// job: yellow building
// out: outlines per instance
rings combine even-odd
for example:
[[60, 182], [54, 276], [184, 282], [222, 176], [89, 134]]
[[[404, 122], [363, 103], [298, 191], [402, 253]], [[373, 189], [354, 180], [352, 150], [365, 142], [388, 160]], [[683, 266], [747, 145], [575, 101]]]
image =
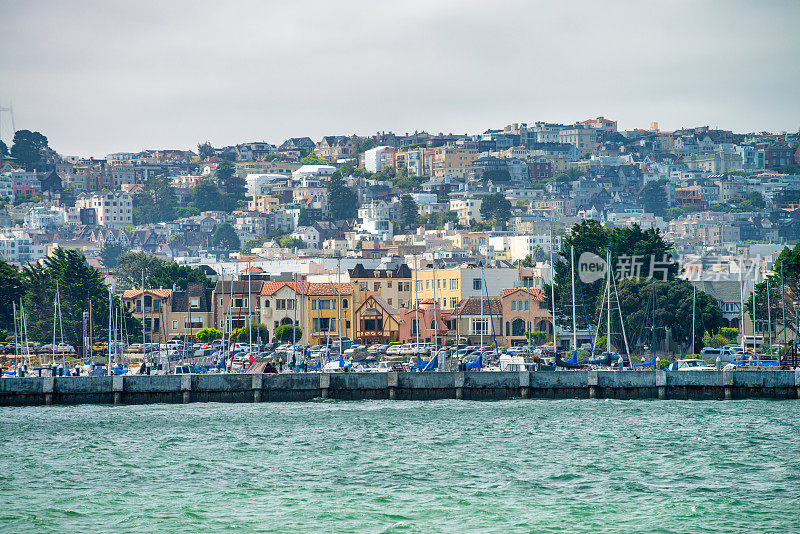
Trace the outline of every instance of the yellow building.
[[304, 293], [304, 303], [306, 307], [304, 331], [308, 333], [307, 339], [310, 344], [324, 345], [328, 339], [334, 340], [340, 337], [353, 338], [353, 329], [354, 311], [360, 304], [359, 299], [360, 293], [356, 284], [342, 283], [340, 291], [335, 283], [306, 283]]
[[[416, 280], [412, 277], [412, 289], [416, 281], [416, 299], [420, 301], [428, 299], [435, 299], [441, 309], [450, 310], [455, 309], [461, 300], [471, 297], [485, 296], [487, 292], [490, 297], [501, 295], [503, 290], [511, 287], [520, 282], [520, 273], [518, 269], [513, 267], [494, 267], [483, 269], [473, 266], [457, 266], [459, 267], [439, 268], [435, 269], [429, 268], [421, 268], [416, 270]], [[412, 301], [415, 297], [412, 290]], [[484, 290], [484, 278], [486, 287]]]

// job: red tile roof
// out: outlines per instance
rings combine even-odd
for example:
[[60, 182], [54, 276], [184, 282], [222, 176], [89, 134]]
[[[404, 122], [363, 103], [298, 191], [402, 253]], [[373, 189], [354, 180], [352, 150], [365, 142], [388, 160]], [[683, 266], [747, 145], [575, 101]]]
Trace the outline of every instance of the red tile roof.
[[544, 292], [538, 288], [511, 288], [509, 289], [504, 289], [502, 295], [503, 298], [514, 293], [518, 291], [526, 292], [530, 294], [532, 300], [542, 302], [545, 298]]

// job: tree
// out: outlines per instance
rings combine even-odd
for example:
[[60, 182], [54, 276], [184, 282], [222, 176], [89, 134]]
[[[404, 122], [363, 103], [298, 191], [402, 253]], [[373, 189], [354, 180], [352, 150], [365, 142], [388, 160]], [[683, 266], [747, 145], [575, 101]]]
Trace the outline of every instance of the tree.
[[511, 180], [511, 175], [507, 169], [492, 169], [484, 172], [481, 177], [481, 181], [488, 182], [490, 181], [494, 183], [501, 182], [507, 182]]
[[260, 248], [264, 243], [264, 238], [256, 238], [246, 241], [242, 247], [241, 251], [245, 253], [251, 253], [254, 248]]
[[24, 295], [24, 288], [22, 276], [17, 267], [0, 259], [0, 328], [4, 329], [8, 331], [13, 331], [13, 306], [15, 302], [19, 308], [19, 301]]
[[[144, 271], [145, 280], [149, 279], [158, 268], [166, 265], [166, 261], [153, 255], [143, 252], [128, 252], [118, 256], [115, 274], [115, 285], [118, 290], [136, 289], [140, 289], [142, 284], [142, 274]], [[168, 286], [171, 287], [171, 281]]]
[[312, 222], [309, 216], [306, 208], [301, 207], [299, 213], [297, 226], [311, 226]]
[[667, 209], [665, 213], [665, 220], [669, 221], [677, 219], [685, 215], [685, 210], [680, 207], [672, 207]]
[[0, 138], [0, 157], [5, 157], [9, 155], [9, 151], [7, 145]]
[[117, 265], [117, 261], [120, 255], [124, 253], [126, 249], [121, 243], [107, 241], [100, 250], [100, 257], [103, 263], [109, 270], [113, 270]]
[[202, 182], [191, 188], [191, 201], [194, 207], [200, 212], [207, 211], [218, 210], [226, 204], [224, 197], [218, 186], [210, 182]]
[[48, 141], [47, 137], [38, 132], [33, 132], [29, 130], [17, 130], [13, 139], [13, 144], [10, 151], [11, 156], [28, 171], [32, 171], [42, 163], [43, 153], [48, 147]]
[[196, 336], [198, 340], [203, 343], [210, 343], [214, 341], [222, 338], [222, 332], [214, 328], [210, 327], [205, 327], [197, 332]]
[[291, 325], [282, 325], [275, 329], [274, 334], [275, 339], [284, 343], [290, 343], [295, 341], [299, 342], [302, 338], [302, 329], [299, 327]]
[[290, 235], [285, 235], [280, 237], [278, 241], [282, 248], [295, 249], [301, 249], [306, 248], [306, 245], [302, 239], [293, 237]]
[[216, 179], [220, 182], [225, 182], [234, 175], [235, 171], [235, 167], [233, 163], [229, 160], [225, 159], [218, 164], [215, 174]]
[[332, 220], [352, 219], [356, 216], [358, 207], [358, 197], [355, 191], [346, 186], [341, 177], [334, 174], [331, 178], [327, 187], [328, 195], [328, 210]]
[[[691, 348], [692, 332], [692, 316], [693, 288], [691, 283], [685, 280], [670, 280], [665, 282], [638, 278], [625, 278], [618, 283], [618, 294], [629, 345], [632, 349], [645, 344], [657, 344], [663, 340], [666, 330], [670, 332], [671, 338], [682, 346], [685, 352], [697, 354], [702, 347], [704, 335], [707, 331], [713, 338], [722, 326], [722, 314], [715, 299], [701, 291], [696, 291], [694, 331], [695, 346]], [[612, 345], [619, 350], [624, 348], [618, 316], [612, 315]], [[653, 284], [655, 284], [656, 311], [654, 321], [653, 316]], [[601, 320], [599, 326], [600, 331], [605, 334], [605, 323]], [[616, 303], [615, 297], [611, 306]], [[656, 328], [651, 329], [654, 323]]]
[[[573, 226], [570, 233], [563, 241], [559, 256], [562, 261], [555, 261], [555, 282], [556, 320], [564, 326], [571, 326], [572, 309], [570, 251], [575, 248], [576, 292], [578, 324], [584, 328], [588, 317], [596, 317], [600, 304], [600, 299], [605, 287], [605, 277], [592, 282], [581, 282], [580, 269], [581, 255], [586, 252], [597, 255], [604, 262], [607, 250], [611, 252], [612, 269], [617, 277], [652, 277], [662, 280], [673, 280], [678, 272], [678, 264], [671, 255], [673, 249], [671, 243], [664, 241], [657, 231], [652, 229], [643, 230], [635, 224], [629, 228], [616, 228], [610, 232], [594, 220], [585, 220]], [[550, 308], [550, 285], [546, 283], [544, 307]]]
[[177, 232], [172, 232], [167, 239], [167, 243], [173, 246], [184, 246], [186, 243], [186, 237], [183, 233]]
[[239, 238], [234, 228], [230, 223], [225, 222], [218, 225], [215, 230], [212, 237], [212, 242], [215, 247], [224, 249], [225, 250], [239, 250], [241, 245]]
[[270, 340], [268, 327], [263, 324], [252, 324], [234, 330], [233, 335], [239, 343], [248, 343], [250, 339], [250, 332], [252, 329], [252, 338], [253, 342], [259, 342], [264, 343]]
[[329, 161], [315, 154], [311, 153], [301, 159], [300, 163], [303, 165], [329, 165], [330, 163]]
[[[76, 348], [81, 348], [83, 341], [83, 311], [88, 309], [88, 301], [92, 302], [93, 326], [93, 335], [95, 339], [108, 339], [109, 294], [104, 277], [99, 271], [88, 265], [84, 256], [73, 250], [57, 248], [52, 255], [44, 259], [42, 263], [26, 267], [22, 273], [26, 284], [25, 307], [29, 335], [34, 339], [43, 341], [52, 339], [54, 308], [53, 304], [57, 281], [61, 304], [62, 319], [66, 341]], [[115, 310], [121, 310], [127, 331], [137, 331], [141, 322], [131, 317], [129, 312], [121, 307], [119, 299], [115, 296], [112, 301]]]
[[149, 275], [146, 280], [149, 287], [161, 287], [170, 288], [174, 285], [182, 290], [186, 290], [189, 284], [201, 284], [209, 288], [213, 288], [214, 284], [201, 270], [190, 266], [183, 265], [179, 265], [175, 262], [169, 262], [157, 266]]
[[215, 155], [215, 152], [209, 140], [204, 142], [197, 145], [198, 151], [199, 157], [200, 155], [201, 160], [205, 160]]
[[402, 228], [415, 228], [417, 224], [417, 219], [419, 214], [417, 205], [413, 198], [409, 195], [403, 195], [400, 200], [400, 210], [399, 221]]
[[503, 223], [509, 219], [511, 211], [511, 204], [502, 193], [495, 193], [484, 197], [481, 204], [480, 212], [483, 218], [488, 220], [492, 220]]
[[666, 191], [664, 185], [665, 180], [649, 181], [643, 188], [640, 194], [640, 201], [647, 212], [653, 213], [658, 216], [663, 216], [667, 205], [667, 200]]
[[144, 185], [144, 191], [133, 200], [133, 220], [135, 225], [170, 221], [175, 219], [177, 202], [174, 191], [166, 175], [148, 177]]

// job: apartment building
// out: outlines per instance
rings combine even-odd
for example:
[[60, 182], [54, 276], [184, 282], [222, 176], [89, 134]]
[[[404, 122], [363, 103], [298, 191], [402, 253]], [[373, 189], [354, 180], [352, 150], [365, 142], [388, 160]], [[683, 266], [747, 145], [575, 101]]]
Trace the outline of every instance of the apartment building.
[[482, 198], [451, 198], [449, 210], [457, 213], [459, 224], [464, 225], [469, 225], [470, 221], [473, 219], [478, 222], [483, 222], [483, 218], [480, 212], [482, 202]]
[[78, 196], [75, 208], [80, 209], [94, 210], [95, 216], [96, 224], [113, 228], [120, 228], [126, 225], [132, 224], [132, 198], [128, 193], [121, 191], [104, 191], [89, 194], [85, 193]]
[[558, 135], [558, 142], [566, 144], [572, 144], [577, 148], [579, 156], [591, 152], [596, 141], [597, 135], [595, 128], [585, 128], [579, 125], [576, 125], [559, 130]]
[[273, 336], [276, 329], [286, 325], [295, 325], [301, 328], [302, 334], [296, 339], [297, 343], [306, 343], [308, 338], [305, 326], [307, 309], [306, 304], [306, 296], [309, 283], [298, 282], [296, 291], [294, 282], [263, 282], [259, 298], [260, 318], [261, 324], [265, 325]]
[[[416, 279], [416, 297], [412, 291], [411, 300], [415, 298], [419, 301], [432, 299], [443, 309], [451, 310], [457, 307], [461, 300], [470, 297], [479, 297], [487, 292], [491, 296], [500, 295], [503, 289], [513, 287], [515, 283], [520, 282], [520, 273], [517, 268], [507, 267], [492, 267], [484, 269], [467, 266], [438, 268], [434, 270], [430, 268], [421, 268], [412, 273], [412, 290]], [[436, 294], [434, 299], [434, 289]]]
[[474, 162], [478, 156], [478, 150], [477, 146], [445, 145], [434, 149], [431, 167], [432, 175], [437, 178], [464, 179], [472, 167]]

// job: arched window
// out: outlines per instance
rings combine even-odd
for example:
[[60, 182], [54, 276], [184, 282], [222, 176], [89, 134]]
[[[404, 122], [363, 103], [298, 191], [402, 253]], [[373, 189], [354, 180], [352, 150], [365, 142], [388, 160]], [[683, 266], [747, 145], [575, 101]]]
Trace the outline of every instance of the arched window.
[[348, 309], [348, 300], [346, 299], [342, 299], [342, 309]]
[[508, 321], [506, 321], [505, 326], [505, 334], [506, 336], [510, 336], [510, 322]]
[[436, 322], [432, 320], [431, 322], [430, 329], [433, 330], [436, 328], [435, 323]]

